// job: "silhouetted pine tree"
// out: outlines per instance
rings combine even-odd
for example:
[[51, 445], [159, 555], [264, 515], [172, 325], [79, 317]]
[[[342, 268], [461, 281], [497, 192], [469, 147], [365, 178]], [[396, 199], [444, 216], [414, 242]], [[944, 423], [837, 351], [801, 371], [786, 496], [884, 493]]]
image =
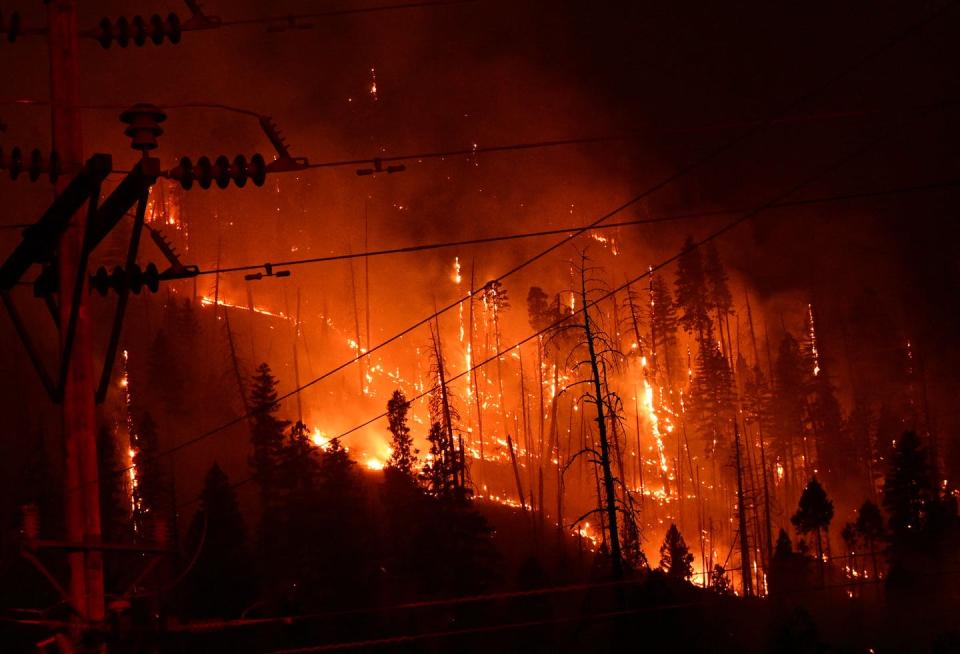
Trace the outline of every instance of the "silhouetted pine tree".
[[391, 434], [391, 455], [388, 461], [388, 467], [408, 477], [412, 477], [416, 461], [417, 451], [412, 447], [413, 442], [407, 422], [407, 415], [409, 408], [409, 403], [401, 390], [395, 390], [387, 404], [388, 427]]
[[732, 435], [729, 428], [730, 422], [734, 415], [736, 395], [732, 375], [726, 360], [716, 343], [705, 343], [698, 352], [695, 373], [689, 394], [688, 419], [695, 432], [699, 435], [703, 443], [703, 450], [708, 457], [716, 455], [718, 451], [722, 457], [731, 451]]
[[677, 382], [675, 376], [680, 369], [677, 351], [677, 341], [678, 319], [676, 313], [676, 308], [667, 283], [662, 276], [655, 274], [651, 276], [649, 291], [649, 316], [652, 345], [656, 352], [658, 366], [660, 366], [670, 386]]
[[889, 516], [890, 546], [890, 567], [887, 579], [889, 591], [896, 593], [907, 591], [903, 598], [905, 610], [917, 610], [917, 597], [945, 598], [955, 596], [956, 583], [951, 574], [960, 564], [960, 520], [958, 516], [956, 498], [951, 494], [942, 495], [936, 481], [936, 471], [929, 461], [928, 454], [915, 433], [906, 432], [896, 440], [890, 459], [888, 472], [883, 485], [883, 505]]
[[[440, 459], [435, 459], [434, 466], [438, 460], [441, 465], [439, 469], [443, 474], [444, 494], [449, 493], [464, 496], [468, 493], [466, 482], [466, 460], [462, 435], [457, 427], [460, 419], [459, 413], [454, 403], [454, 397], [447, 381], [446, 364], [442, 348], [438, 324], [436, 329], [431, 329], [431, 372], [435, 381], [435, 386], [428, 399], [431, 421], [431, 438], [433, 438], [433, 425], [438, 424], [442, 432], [441, 437], [431, 440], [431, 452], [434, 446], [442, 446]], [[505, 301], [505, 295], [501, 292], [499, 297]]]
[[305, 603], [324, 607], [337, 606], [368, 606], [379, 589], [381, 555], [376, 545], [376, 531], [364, 485], [356, 465], [338, 440], [333, 440], [319, 455], [314, 500], [308, 504], [308, 517], [293, 525], [303, 552], [299, 565], [302, 584], [297, 587]]
[[[842, 409], [836, 395], [835, 390], [827, 370], [821, 367], [818, 374], [812, 377], [808, 407], [809, 422], [813, 435], [816, 449], [818, 470], [834, 491], [845, 490], [850, 494], [861, 489], [856, 487], [856, 477], [850, 475], [851, 462], [857, 461], [857, 451], [850, 432], [844, 422]], [[840, 496], [845, 496], [841, 491]]]
[[809, 585], [807, 570], [809, 566], [809, 559], [793, 551], [793, 546], [790, 542], [790, 538], [785, 530], [781, 529], [777, 537], [777, 544], [773, 552], [773, 559], [770, 565], [770, 577], [769, 582], [770, 594], [775, 596], [785, 593], [795, 592], [805, 588]]
[[663, 543], [660, 548], [660, 568], [668, 577], [679, 580], [689, 581], [693, 573], [692, 563], [694, 559], [676, 525], [672, 523], [667, 532]]
[[250, 420], [252, 455], [249, 462], [259, 486], [261, 498], [261, 507], [265, 523], [271, 520], [282, 500], [282, 482], [279, 475], [281, 457], [284, 444], [284, 431], [290, 422], [276, 418], [279, 407], [277, 389], [278, 381], [273, 376], [267, 363], [261, 363], [253, 378], [250, 390], [250, 408], [253, 415]]
[[676, 289], [675, 296], [677, 305], [680, 309], [679, 323], [687, 332], [695, 335], [700, 346], [712, 338], [712, 323], [710, 317], [711, 304], [704, 267], [703, 255], [696, 246], [692, 236], [688, 236], [684, 244], [678, 261], [675, 285]]
[[804, 489], [799, 500], [798, 510], [791, 518], [791, 522], [796, 529], [798, 534], [804, 535], [813, 532], [815, 536], [817, 549], [817, 560], [821, 570], [821, 580], [823, 567], [823, 532], [827, 531], [834, 514], [833, 502], [829, 500], [825, 491], [818, 481], [816, 477], [812, 477]]
[[183, 601], [187, 615], [194, 617], [238, 617], [253, 599], [254, 584], [251, 559], [246, 540], [247, 532], [234, 490], [227, 476], [215, 462], [206, 475], [199, 508], [190, 524], [187, 535], [187, 553], [196, 557], [191, 570], [186, 578]]
[[883, 505], [889, 515], [889, 524], [894, 547], [911, 541], [923, 532], [927, 518], [933, 505], [940, 499], [926, 452], [922, 446], [918, 437], [914, 432], [905, 432], [896, 442], [891, 454], [888, 471], [883, 486]]
[[729, 578], [726, 574], [726, 570], [722, 565], [716, 564], [710, 574], [709, 587], [712, 591], [720, 595], [729, 595], [733, 594], [733, 589], [732, 584]]
[[729, 333], [726, 341], [723, 337], [724, 327], [728, 324], [728, 319], [733, 307], [733, 301], [729, 286], [727, 274], [714, 241], [709, 241], [705, 247], [704, 258], [704, 274], [706, 281], [709, 302], [715, 314], [716, 320], [716, 328], [721, 341], [729, 343]]
[[879, 571], [877, 557], [877, 545], [887, 539], [887, 534], [884, 523], [884, 518], [878, 506], [867, 499], [860, 507], [856, 521], [853, 525], [857, 536], [867, 549], [870, 557], [874, 580], [878, 577]]
[[806, 396], [807, 392], [806, 375], [799, 345], [794, 337], [787, 333], [781, 342], [775, 364], [775, 372], [773, 402], [773, 413], [776, 429], [770, 434], [773, 445], [774, 454], [783, 462], [790, 487], [797, 483], [798, 476], [796, 465], [797, 457], [803, 453], [802, 445], [805, 434]]
[[429, 454], [421, 470], [420, 477], [426, 486], [429, 493], [435, 497], [451, 499], [462, 494], [459, 490], [458, 480], [460, 476], [460, 457], [456, 453], [450, 454], [452, 444], [450, 438], [439, 421], [433, 421], [427, 439], [430, 445]]

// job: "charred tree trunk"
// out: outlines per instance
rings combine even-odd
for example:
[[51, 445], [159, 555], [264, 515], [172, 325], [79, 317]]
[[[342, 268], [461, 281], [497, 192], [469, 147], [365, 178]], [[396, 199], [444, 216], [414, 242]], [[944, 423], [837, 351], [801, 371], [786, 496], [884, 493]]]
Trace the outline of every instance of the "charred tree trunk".
[[743, 488], [743, 474], [741, 457], [739, 428], [735, 419], [734, 422], [735, 460], [736, 469], [737, 487], [738, 525], [741, 556], [741, 574], [743, 582], [743, 589], [744, 597], [750, 597], [752, 593], [752, 572], [750, 564], [749, 541], [747, 531], [747, 524], [745, 500]]
[[593, 328], [591, 324], [587, 299], [585, 271], [581, 270], [581, 295], [584, 320], [584, 331], [589, 357], [596, 410], [602, 474], [605, 497], [605, 509], [607, 516], [612, 573], [615, 579], [620, 579], [623, 573], [622, 564], [622, 556], [618, 531], [615, 488], [611, 465], [610, 445], [608, 441], [606, 418], [604, 407], [604, 398], [598, 361], [598, 357], [595, 346]]
[[507, 432], [506, 439], [510, 455], [512, 467], [516, 483], [519, 501], [524, 512], [527, 510], [522, 486], [522, 482], [514, 447], [512, 438], [509, 432]]

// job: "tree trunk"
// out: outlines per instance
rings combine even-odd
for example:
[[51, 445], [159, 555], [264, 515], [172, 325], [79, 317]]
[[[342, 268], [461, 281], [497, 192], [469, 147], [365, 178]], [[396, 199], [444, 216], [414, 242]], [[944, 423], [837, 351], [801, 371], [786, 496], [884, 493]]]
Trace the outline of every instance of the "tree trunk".
[[607, 517], [612, 567], [612, 572], [615, 579], [620, 579], [623, 573], [622, 566], [622, 557], [618, 530], [614, 481], [611, 468], [610, 457], [600, 373], [588, 308], [585, 279], [585, 272], [581, 269], [581, 295], [583, 306], [585, 339], [587, 344], [591, 369], [600, 445], [601, 464]]

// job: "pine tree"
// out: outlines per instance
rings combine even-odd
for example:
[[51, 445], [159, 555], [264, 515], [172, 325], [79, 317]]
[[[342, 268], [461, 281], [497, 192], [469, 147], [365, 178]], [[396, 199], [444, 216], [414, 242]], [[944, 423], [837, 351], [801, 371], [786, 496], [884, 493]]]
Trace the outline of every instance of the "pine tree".
[[547, 327], [551, 324], [552, 308], [548, 300], [548, 297], [541, 287], [534, 286], [529, 289], [527, 297], [527, 303], [528, 321], [531, 328], [537, 332]]
[[278, 382], [273, 376], [267, 363], [261, 363], [254, 376], [250, 393], [250, 407], [253, 414], [250, 422], [251, 432], [252, 454], [249, 463], [259, 484], [264, 518], [269, 520], [282, 500], [281, 480], [279, 475], [280, 461], [284, 444], [284, 431], [290, 422], [276, 418], [279, 407], [277, 389]]
[[[439, 324], [435, 329], [431, 329], [431, 372], [435, 379], [436, 385], [430, 394], [428, 403], [432, 424], [439, 424], [442, 431], [442, 437], [435, 443], [444, 446], [441, 459], [444, 474], [453, 475], [444, 478], [443, 483], [447, 486], [445, 490], [464, 497], [467, 492], [466, 483], [466, 466], [465, 451], [462, 436], [456, 428], [460, 415], [454, 403], [454, 399], [447, 381], [446, 366], [440, 338]], [[500, 295], [505, 300], [506, 295]]]
[[[317, 480], [307, 521], [301, 525], [306, 528], [306, 533], [297, 533], [298, 542], [302, 543], [303, 558], [299, 561], [303, 593], [311, 602], [321, 606], [355, 606], [368, 605], [377, 589], [377, 581], [382, 575], [379, 565], [380, 556], [376, 546], [376, 531], [362, 479], [356, 465], [338, 440], [333, 440], [326, 448], [318, 452]], [[335, 537], [330, 537], [330, 528], [337, 530]]]
[[781, 342], [775, 364], [775, 374], [773, 400], [773, 416], [775, 428], [771, 435], [775, 455], [783, 461], [788, 475], [788, 483], [793, 484], [797, 479], [796, 458], [800, 453], [798, 443], [802, 442], [806, 433], [805, 421], [806, 411], [807, 383], [799, 345], [794, 337], [787, 333]]
[[417, 452], [412, 447], [413, 442], [407, 422], [407, 415], [409, 408], [409, 403], [401, 390], [395, 390], [387, 404], [388, 426], [391, 436], [391, 453], [388, 463], [389, 468], [397, 471], [408, 477], [412, 477], [416, 461]]
[[912, 540], [918, 536], [924, 529], [928, 515], [938, 499], [938, 493], [925, 449], [921, 445], [920, 440], [914, 432], [905, 432], [896, 442], [891, 455], [888, 471], [883, 486], [883, 506], [888, 512], [891, 535], [895, 545]]
[[234, 490], [227, 476], [215, 462], [205, 477], [200, 506], [189, 527], [187, 537], [187, 551], [197, 556], [193, 569], [187, 578], [187, 586], [184, 599], [189, 616], [197, 617], [235, 617], [252, 601], [254, 583], [251, 572], [251, 562], [246, 540], [247, 532]]
[[651, 335], [651, 343], [657, 354], [657, 362], [666, 374], [668, 385], [672, 387], [674, 381], [674, 376], [679, 370], [679, 364], [677, 354], [677, 341], [678, 319], [676, 313], [676, 308], [667, 283], [660, 275], [651, 275], [649, 290], [649, 316]]
[[833, 503], [828, 498], [826, 493], [814, 475], [801, 494], [797, 511], [791, 518], [791, 522], [796, 529], [798, 534], [805, 535], [812, 532], [815, 534], [817, 549], [817, 559], [822, 571], [823, 561], [823, 542], [822, 533], [828, 529], [834, 514]]
[[722, 565], [716, 564], [711, 572], [709, 586], [712, 591], [720, 595], [731, 595], [733, 591], [732, 583], [726, 574], [726, 570]]
[[121, 543], [129, 537], [130, 513], [130, 496], [126, 481], [129, 475], [118, 473], [125, 466], [121, 464], [120, 450], [113, 432], [106, 427], [102, 427], [98, 435], [97, 445], [98, 469], [100, 473], [99, 486], [101, 521], [101, 529], [104, 541], [110, 543]]
[[[716, 321], [716, 326], [721, 342], [725, 342], [730, 346], [729, 319], [733, 306], [733, 301], [729, 286], [727, 274], [714, 241], [710, 241], [705, 245], [704, 262], [704, 275], [706, 280], [708, 300], [711, 307], [715, 313]], [[724, 329], [726, 325], [728, 338], [724, 339]], [[732, 356], [728, 351], [728, 356]]]
[[731, 310], [733, 302], [729, 287], [727, 274], [714, 241], [710, 241], [705, 245], [704, 264], [704, 274], [706, 278], [710, 303], [717, 312], [718, 321]]
[[676, 524], [671, 524], [667, 532], [663, 543], [660, 548], [660, 568], [668, 577], [679, 580], [689, 581], [693, 574], [692, 564], [694, 557], [690, 552], [682, 536], [677, 528]]
[[420, 478], [425, 484], [429, 493], [435, 497], [449, 499], [466, 498], [466, 491], [459, 486], [459, 480], [461, 476], [461, 458], [455, 449], [451, 455], [451, 439], [439, 421], [433, 421], [427, 439], [430, 445], [429, 455], [421, 470]]
[[705, 344], [698, 352], [696, 370], [689, 396], [688, 419], [703, 443], [706, 456], [713, 456], [719, 452], [721, 455], [730, 453], [731, 435], [728, 431], [728, 426], [733, 418], [736, 398], [733, 378], [726, 360], [716, 343]]
[[866, 547], [871, 559], [874, 579], [878, 578], [877, 545], [887, 538], [883, 517], [879, 508], [872, 502], [868, 500], [863, 503], [858, 511], [858, 516], [854, 526], [856, 534]]
[[808, 417], [815, 441], [818, 468], [832, 488], [839, 489], [850, 484], [849, 468], [851, 462], [856, 460], [856, 447], [852, 440], [851, 434], [844, 423], [842, 409], [836, 395], [835, 390], [827, 370], [821, 368], [816, 376], [812, 377], [810, 399], [808, 405]]
[[676, 281], [676, 303], [682, 312], [679, 318], [679, 323], [687, 332], [695, 335], [700, 346], [712, 339], [712, 324], [709, 313], [711, 307], [704, 268], [703, 256], [691, 236], [687, 236], [678, 261]]
[[792, 544], [786, 531], [782, 527], [779, 531], [774, 552], [774, 558], [777, 559], [782, 560], [793, 554]]
[[145, 411], [131, 437], [131, 447], [134, 452], [132, 463], [135, 469], [135, 483], [132, 490], [133, 506], [133, 526], [135, 535], [138, 539], [151, 540], [155, 538], [157, 529], [168, 526], [166, 522], [169, 516], [167, 511], [170, 497], [166, 477], [158, 455], [159, 447], [157, 427], [150, 413]]

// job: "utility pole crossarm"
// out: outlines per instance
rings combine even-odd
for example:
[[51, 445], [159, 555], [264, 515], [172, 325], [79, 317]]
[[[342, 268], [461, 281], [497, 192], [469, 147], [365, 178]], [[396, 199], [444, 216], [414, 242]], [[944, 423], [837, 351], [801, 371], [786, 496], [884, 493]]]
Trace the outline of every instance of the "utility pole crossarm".
[[101, 184], [111, 170], [112, 162], [110, 155], [96, 154], [90, 158], [81, 170], [56, 198], [45, 212], [35, 223], [23, 231], [23, 239], [11, 255], [0, 267], [0, 290], [10, 290], [20, 281], [31, 265], [49, 263], [53, 260], [59, 239], [66, 231], [73, 215], [98, 192]]

